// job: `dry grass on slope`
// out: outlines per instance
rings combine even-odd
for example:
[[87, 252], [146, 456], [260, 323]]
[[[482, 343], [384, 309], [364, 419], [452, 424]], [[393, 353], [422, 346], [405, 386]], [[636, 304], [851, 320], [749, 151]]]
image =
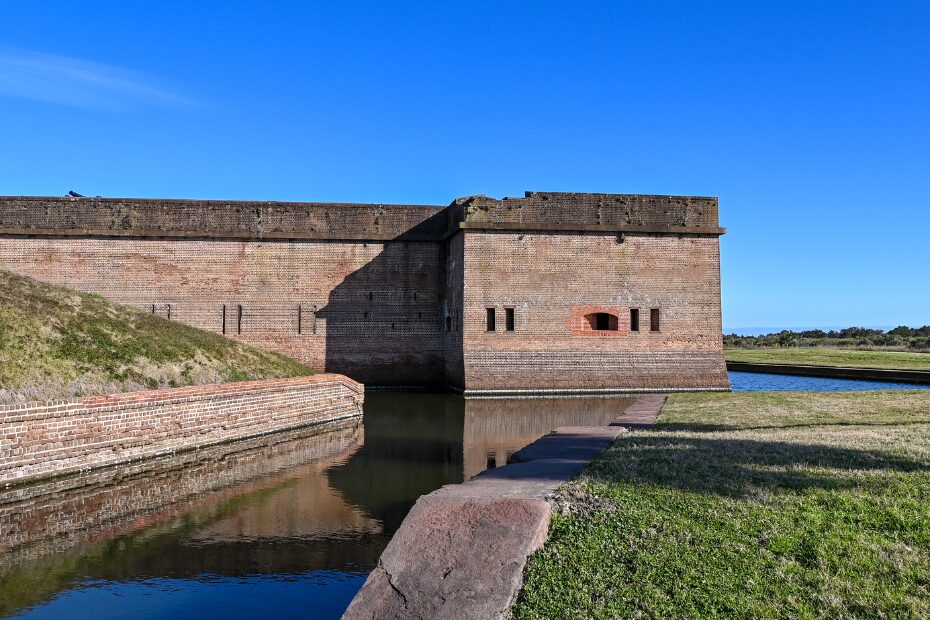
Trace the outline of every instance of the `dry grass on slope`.
[[0, 270], [0, 404], [147, 389], [312, 374], [310, 368], [290, 358], [237, 343], [222, 336], [163, 319], [146, 312], [111, 302], [99, 296], [53, 286]]

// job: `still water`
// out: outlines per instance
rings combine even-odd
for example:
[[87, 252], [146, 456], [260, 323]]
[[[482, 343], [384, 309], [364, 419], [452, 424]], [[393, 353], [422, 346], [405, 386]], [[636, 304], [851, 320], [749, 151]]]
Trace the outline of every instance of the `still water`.
[[39, 619], [153, 619], [338, 618], [377, 561], [379, 555], [417, 498], [443, 485], [463, 481], [487, 468], [504, 464], [510, 454], [560, 425], [608, 424], [633, 400], [629, 398], [542, 400], [467, 400], [449, 394], [367, 394], [363, 418], [218, 447], [127, 467], [115, 468], [33, 486], [0, 491], [0, 617]]
[[729, 371], [729, 375], [733, 391], [820, 391], [824, 392], [835, 391], [892, 390], [899, 389], [930, 389], [930, 385], [909, 384], [904, 383], [839, 379], [758, 373], [739, 372]]
[[[377, 561], [379, 555], [417, 498], [443, 485], [467, 480], [484, 469], [505, 464], [510, 454], [560, 425], [609, 424], [633, 399], [467, 400], [447, 394], [367, 394], [364, 417], [21, 488], [0, 491], [0, 617], [108, 620], [112, 618], [157, 619], [338, 618]], [[730, 372], [733, 390], [799, 390], [924, 389], [928, 386]]]

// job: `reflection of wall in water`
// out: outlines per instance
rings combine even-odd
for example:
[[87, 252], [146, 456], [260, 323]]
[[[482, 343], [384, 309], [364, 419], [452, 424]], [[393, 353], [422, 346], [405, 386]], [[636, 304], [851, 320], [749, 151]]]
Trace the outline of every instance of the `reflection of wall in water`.
[[[158, 522], [233, 498], [283, 484], [291, 477], [308, 474], [307, 469], [322, 470], [356, 450], [364, 437], [358, 420], [350, 420], [226, 445], [128, 466], [118, 467], [11, 490], [0, 494], [0, 571], [5, 571], [18, 561], [61, 552], [76, 545], [139, 530]], [[344, 503], [337, 493], [320, 488], [313, 498], [308, 498], [289, 513], [289, 517], [319, 523], [342, 522], [353, 528], [375, 530], [377, 525]], [[267, 533], [287, 525], [263, 519], [260, 513], [249, 513], [252, 518], [242, 527]]]
[[633, 402], [634, 398], [570, 398], [562, 399], [465, 399], [464, 434], [464, 476], [466, 480], [486, 469], [504, 465], [511, 454], [560, 426], [606, 425], [613, 421]]
[[343, 463], [328, 470], [326, 475], [332, 487], [337, 490], [349, 501], [359, 506], [383, 524], [385, 532], [392, 533], [398, 527], [417, 498], [441, 486], [462, 482], [462, 451], [463, 401], [462, 397], [446, 394], [412, 393], [374, 393], [366, 394], [364, 409], [365, 443], [362, 447]]

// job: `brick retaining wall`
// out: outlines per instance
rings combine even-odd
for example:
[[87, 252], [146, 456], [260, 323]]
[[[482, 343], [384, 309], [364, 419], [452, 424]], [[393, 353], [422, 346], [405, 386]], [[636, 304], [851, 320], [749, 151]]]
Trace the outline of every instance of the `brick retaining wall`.
[[[93, 545], [186, 515], [191, 515], [233, 499], [272, 489], [298, 478], [322, 479], [319, 485], [305, 487], [312, 500], [297, 507], [300, 519], [309, 524], [324, 520], [352, 519], [352, 526], [360, 531], [373, 528], [371, 520], [346, 508], [340, 494], [329, 492], [325, 477], [314, 475], [354, 453], [363, 443], [363, 428], [358, 417], [341, 420], [143, 461], [99, 469], [88, 473], [45, 480], [0, 491], [0, 574], [9, 574], [15, 567], [60, 554], [81, 545]], [[246, 524], [256, 527], [246, 516]]]
[[0, 483], [17, 483], [186, 450], [326, 421], [360, 415], [364, 394], [362, 385], [342, 375], [322, 374], [313, 376], [155, 390], [13, 405], [0, 408]]

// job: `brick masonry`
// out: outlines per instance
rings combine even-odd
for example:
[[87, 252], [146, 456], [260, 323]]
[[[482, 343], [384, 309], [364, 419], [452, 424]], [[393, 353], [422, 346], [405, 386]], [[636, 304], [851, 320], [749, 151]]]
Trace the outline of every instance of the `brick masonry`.
[[[356, 451], [363, 442], [363, 428], [358, 419], [345, 419], [263, 437], [176, 454], [162, 458], [95, 470], [79, 475], [53, 479], [0, 491], [0, 572], [8, 572], [17, 564], [62, 552], [75, 546], [127, 534], [226, 500], [275, 487], [308, 471], [321, 471]], [[380, 531], [367, 519], [358, 515], [341, 501], [339, 494], [321, 488], [306, 505], [301, 505], [301, 522], [346, 522], [359, 531]]]
[[156, 390], [6, 406], [0, 409], [0, 483], [18, 483], [233, 441], [268, 433], [360, 415], [364, 396], [362, 385], [340, 375], [312, 375], [314, 376]]
[[[466, 254], [481, 259], [466, 261], [465, 286], [469, 296], [462, 315], [467, 317], [463, 328], [466, 385], [470, 390], [543, 389], [619, 389], [724, 388], [729, 386], [722, 355], [718, 238], [711, 236], [628, 234], [620, 241], [615, 234], [503, 233], [496, 231], [473, 231], [465, 235]], [[617, 312], [620, 329], [614, 338], [584, 331], [580, 320], [591, 311]], [[515, 308], [515, 332], [486, 331], [483, 313], [487, 305]], [[640, 309], [640, 331], [628, 332], [630, 307]], [[649, 314], [654, 307], [660, 311], [660, 331], [650, 331]]]
[[[574, 336], [603, 337], [617, 337], [629, 335], [630, 327], [630, 308], [614, 306], [571, 305], [569, 312], [569, 316], [565, 324], [568, 331]], [[607, 329], [600, 329], [596, 322], [592, 319], [592, 315], [605, 314], [608, 318]]]
[[[286, 354], [327, 372], [341, 373], [370, 385], [447, 387], [468, 393], [706, 389], [729, 388], [722, 355], [718, 217], [716, 198], [630, 195], [527, 192], [526, 197], [497, 200], [480, 196], [456, 200], [448, 206], [15, 197], [0, 198], [0, 267], [41, 280], [94, 293], [251, 344]], [[616, 316], [616, 330], [585, 329], [584, 316], [597, 307]], [[629, 331], [629, 308], [639, 308], [640, 330]], [[496, 308], [497, 330], [486, 331], [486, 310]], [[659, 311], [660, 331], [650, 331], [650, 310]], [[514, 331], [506, 330], [505, 312], [514, 313]]]

